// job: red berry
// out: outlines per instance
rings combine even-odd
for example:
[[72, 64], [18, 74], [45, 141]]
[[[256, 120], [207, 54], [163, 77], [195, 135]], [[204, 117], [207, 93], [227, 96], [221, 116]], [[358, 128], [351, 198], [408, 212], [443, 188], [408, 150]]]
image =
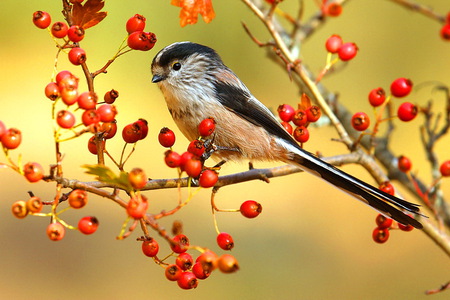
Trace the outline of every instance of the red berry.
[[130, 183], [134, 189], [139, 190], [145, 187], [146, 184], [148, 179], [144, 171], [140, 168], [133, 168], [128, 174], [128, 179]]
[[237, 271], [238, 269], [239, 271], [239, 266], [237, 261], [235, 257], [229, 254], [223, 254], [218, 260], [218, 268], [224, 273], [232, 273]]
[[156, 36], [154, 33], [148, 32], [138, 31], [130, 34], [128, 37], [127, 43], [130, 48], [136, 50], [147, 51], [153, 48], [153, 47], [156, 42]]
[[295, 110], [291, 105], [287, 104], [283, 104], [279, 106], [277, 110], [279, 116], [282, 121], [289, 122], [291, 121], [296, 111]]
[[217, 263], [218, 259], [217, 255], [213, 252], [209, 250], [208, 250], [199, 255], [196, 260], [196, 263], [200, 263], [202, 267], [205, 272], [210, 273], [215, 269], [217, 268]]
[[176, 152], [169, 150], [165, 152], [165, 163], [171, 168], [176, 168], [180, 166], [181, 160], [181, 156]]
[[386, 228], [382, 228], [376, 227], [373, 231], [372, 236], [373, 240], [377, 243], [379, 243], [381, 244], [386, 242], [389, 238], [389, 230]]
[[44, 176], [44, 170], [42, 166], [38, 163], [34, 162], [30, 162], [30, 163], [25, 164], [23, 169], [25, 178], [30, 182], [33, 183], [41, 180]]
[[59, 85], [63, 79], [67, 77], [71, 77], [75, 78], [76, 84], [77, 84], [76, 88], [78, 85], [78, 78], [75, 77], [71, 72], [67, 70], [63, 70], [63, 71], [58, 72], [55, 79], [57, 84]]
[[447, 177], [450, 176], [450, 160], [446, 160], [448, 161], [444, 161], [440, 166], [440, 172], [443, 177]]
[[199, 179], [199, 185], [204, 188], [207, 188], [212, 187], [217, 183], [218, 179], [218, 173], [213, 170], [212, 170], [207, 169], [202, 172], [201, 173]]
[[343, 43], [342, 38], [338, 35], [334, 34], [327, 39], [325, 46], [327, 51], [331, 53], [337, 53], [342, 45]]
[[403, 102], [398, 108], [397, 115], [400, 120], [405, 122], [413, 120], [417, 115], [418, 113], [418, 107], [415, 105], [409, 102]]
[[135, 196], [130, 199], [127, 205], [127, 212], [129, 216], [135, 219], [140, 219], [144, 217], [146, 213], [148, 206], [148, 202], [146, 198], [141, 195], [139, 198], [139, 196]]
[[103, 138], [105, 139], [109, 139], [113, 138], [116, 134], [117, 130], [117, 122], [115, 119], [110, 122], [104, 122], [101, 126], [101, 131], [104, 132]]
[[201, 279], [202, 280], [207, 278], [212, 273], [210, 272], [205, 270], [200, 262], [197, 262], [193, 265], [192, 270], [193, 274], [195, 275], [197, 279]]
[[175, 140], [175, 135], [173, 131], [166, 127], [165, 127], [160, 130], [158, 137], [158, 139], [159, 143], [164, 147], [170, 148], [171, 147], [174, 145], [176, 138]]
[[316, 106], [317, 105], [313, 105], [309, 107], [305, 110], [308, 122], [314, 122], [318, 121], [321, 115], [321, 112], [320, 107]]
[[230, 234], [223, 232], [222, 232], [217, 236], [216, 240], [219, 247], [224, 250], [231, 250], [234, 246], [234, 242], [232, 237]]
[[144, 240], [142, 244], [142, 251], [144, 254], [145, 255], [149, 257], [155, 257], [158, 253], [159, 249], [159, 245], [157, 241], [155, 239], [151, 238], [148, 240]]
[[413, 84], [411, 80], [410, 79], [402, 78], [398, 78], [391, 83], [390, 90], [392, 95], [396, 97], [404, 97], [408, 95], [411, 92]]
[[299, 126], [294, 129], [293, 136], [298, 142], [303, 143], [307, 142], [309, 139], [309, 133], [308, 129], [304, 126]]
[[57, 38], [64, 38], [67, 34], [68, 30], [68, 26], [66, 23], [62, 22], [57, 22], [53, 24], [51, 30], [52, 35]]
[[183, 168], [187, 175], [193, 178], [198, 178], [202, 170], [202, 164], [201, 160], [194, 156], [192, 158], [187, 160], [183, 165]]
[[71, 192], [70, 193], [68, 197], [68, 202], [71, 207], [75, 209], [78, 209], [83, 207], [87, 204], [88, 198], [88, 194], [85, 190], [77, 189], [76, 189]]
[[46, 97], [53, 101], [55, 101], [60, 95], [60, 93], [58, 85], [54, 82], [50, 82], [45, 88], [45, 93]]
[[188, 146], [187, 151], [193, 154], [198, 157], [201, 157], [203, 154], [205, 150], [204, 144], [202, 140], [193, 140]]
[[168, 280], [172, 281], [176, 281], [182, 276], [180, 275], [184, 272], [175, 264], [170, 264], [172, 265], [168, 265], [165, 270], [165, 275]]
[[115, 101], [119, 96], [119, 92], [113, 89], [105, 93], [104, 97], [104, 101], [108, 104], [111, 104], [115, 102]]
[[64, 103], [69, 106], [72, 105], [77, 102], [78, 94], [78, 93], [77, 89], [62, 89], [61, 92], [61, 98]]
[[358, 49], [357, 45], [353, 43], [344, 43], [339, 49], [338, 54], [339, 58], [343, 61], [348, 61], [352, 59], [356, 56]]
[[400, 171], [405, 172], [405, 173], [410, 171], [412, 166], [412, 163], [410, 159], [405, 156], [401, 155], [398, 159], [398, 167]]
[[200, 136], [205, 137], [210, 136], [215, 130], [215, 123], [216, 125], [214, 118], [208, 118], [201, 121], [198, 127], [199, 133]]
[[29, 211], [27, 207], [27, 203], [24, 201], [20, 200], [13, 203], [11, 209], [12, 213], [15, 217], [20, 219], [24, 218], [28, 215]]
[[194, 262], [192, 257], [189, 253], [185, 252], [184, 253], [180, 253], [176, 259], [176, 265], [177, 265], [184, 271], [191, 269], [192, 266]]
[[98, 153], [97, 145], [96, 144], [95, 140], [95, 136], [92, 136], [88, 141], [88, 148], [89, 152], [90, 152], [95, 155], [99, 154]]
[[73, 127], [75, 124], [75, 117], [73, 113], [69, 111], [65, 110], [60, 110], [62, 111], [59, 111], [56, 117], [57, 124], [62, 128], [68, 129]]
[[413, 230], [415, 228], [411, 225], [406, 225], [399, 223], [398, 222], [398, 226], [400, 230], [408, 232]]
[[383, 104], [386, 98], [385, 92], [383, 88], [379, 87], [372, 90], [371, 91], [368, 96], [369, 103], [374, 107], [377, 107]]
[[194, 157], [195, 156], [191, 153], [189, 152], [185, 152], [181, 155], [180, 160], [180, 167], [181, 171], [183, 171], [185, 170], [185, 166], [187, 162], [188, 161]]
[[188, 237], [182, 234], [178, 234], [172, 239], [173, 241], [173, 245], [171, 242], [170, 246], [173, 252], [178, 253], [178, 254], [186, 252], [189, 246], [189, 241]]
[[15, 149], [20, 145], [22, 137], [21, 132], [20, 130], [14, 128], [10, 128], [2, 135], [1, 140], [3, 147], [10, 150]]
[[441, 28], [440, 33], [441, 37], [445, 40], [450, 40], [450, 24], [448, 23], [446, 24]]
[[339, 3], [331, 2], [333, 3], [329, 3], [324, 9], [324, 14], [328, 15], [329, 16], [335, 17], [339, 16], [342, 12], [342, 7]]
[[85, 50], [81, 48], [75, 47], [77, 48], [72, 48], [69, 52], [68, 57], [70, 62], [75, 65], [80, 65], [87, 61], [85, 60], [87, 59]]
[[123, 140], [127, 143], [135, 143], [140, 140], [141, 134], [141, 133], [139, 130], [140, 128], [134, 125], [136, 124], [132, 123], [127, 125], [123, 128], [122, 133]]
[[292, 122], [297, 126], [301, 126], [305, 125], [308, 121], [308, 119], [305, 111], [300, 109], [299, 109], [297, 110], [296, 110], [292, 118]]
[[70, 41], [71, 40], [73, 42], [79, 42], [84, 39], [85, 32], [83, 28], [77, 25], [72, 25], [68, 30], [67, 35]]
[[79, 108], [87, 110], [91, 109], [95, 109], [97, 102], [98, 98], [95, 92], [83, 92], [78, 96], [77, 101]]
[[100, 121], [103, 122], [110, 122], [114, 120], [117, 114], [117, 111], [114, 105], [106, 104], [102, 104], [104, 105], [100, 105], [97, 109], [97, 112], [100, 116]]
[[377, 227], [381, 229], [390, 228], [393, 222], [393, 220], [384, 216], [385, 215], [379, 214], [378, 214], [375, 221], [376, 221]]
[[148, 122], [144, 119], [140, 118], [140, 119], [133, 123], [137, 130], [140, 135], [139, 140], [145, 139], [148, 133]]
[[48, 225], [46, 232], [47, 232], [47, 236], [53, 241], [58, 241], [62, 239], [64, 237], [65, 233], [65, 227], [60, 223], [52, 223]]
[[182, 272], [181, 276], [180, 277], [177, 281], [178, 286], [183, 289], [189, 289], [196, 288], [198, 285], [198, 281], [195, 275], [191, 272]]
[[126, 29], [129, 34], [130, 34], [137, 31], [143, 31], [145, 27], [146, 18], [143, 16], [139, 14], [136, 14], [128, 20], [126, 24]]
[[291, 124], [290, 126], [290, 123], [283, 121], [282, 120], [281, 124], [288, 133], [292, 135], [293, 131], [293, 128]]
[[368, 115], [366, 113], [362, 112], [358, 112], [353, 115], [351, 120], [351, 124], [354, 129], [358, 131], [363, 131], [367, 129], [370, 125], [370, 119]]
[[5, 125], [1, 120], [0, 122], [0, 141], [2, 137], [5, 133], [6, 133], [7, 129]]
[[33, 13], [33, 22], [35, 26], [41, 29], [45, 29], [46, 28], [50, 25], [51, 21], [51, 18], [49, 13], [42, 11], [37, 11]]
[[254, 218], [258, 216], [262, 211], [262, 205], [257, 202], [253, 200], [248, 200], [244, 202], [243, 202], [240, 207], [240, 211], [243, 216], [249, 218]]
[[90, 109], [92, 110], [85, 110], [83, 114], [82, 115], [82, 123], [86, 126], [90, 126], [88, 125], [99, 123], [100, 121], [100, 117], [94, 109]]
[[395, 191], [393, 186], [389, 181], [385, 181], [380, 184], [379, 189], [386, 193], [391, 195], [395, 195]]
[[30, 198], [26, 203], [27, 210], [31, 213], [37, 213], [41, 212], [42, 208], [43, 208], [43, 204], [40, 198], [35, 196], [34, 196]]
[[99, 225], [99, 222], [97, 218], [93, 216], [87, 216], [82, 218], [81, 218], [78, 223], [78, 230], [82, 233], [87, 235], [90, 234], [94, 233], [97, 229]]

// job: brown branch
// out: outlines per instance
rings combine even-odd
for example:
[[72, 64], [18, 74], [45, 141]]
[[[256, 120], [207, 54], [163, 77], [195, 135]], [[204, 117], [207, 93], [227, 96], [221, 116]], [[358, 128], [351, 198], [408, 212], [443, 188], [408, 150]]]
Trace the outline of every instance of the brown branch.
[[446, 18], [442, 15], [435, 12], [432, 8], [422, 4], [409, 0], [390, 0], [393, 2], [411, 10], [419, 13], [424, 14], [423, 15], [436, 20], [440, 22], [440, 23], [444, 23]]

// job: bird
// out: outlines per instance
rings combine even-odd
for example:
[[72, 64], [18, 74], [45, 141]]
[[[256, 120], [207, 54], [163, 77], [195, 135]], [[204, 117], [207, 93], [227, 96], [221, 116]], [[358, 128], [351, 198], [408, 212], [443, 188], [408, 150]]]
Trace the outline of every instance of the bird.
[[303, 170], [320, 178], [375, 209], [382, 214], [400, 223], [420, 229], [424, 226], [409, 214], [421, 214], [418, 205], [391, 195], [337, 168], [302, 148], [284, 128], [271, 111], [256, 98], [232, 70], [225, 65], [217, 52], [210, 47], [188, 41], [172, 43], [165, 47], [156, 54], [151, 64], [152, 82], [157, 84], [163, 95], [172, 118], [183, 135], [190, 141], [198, 139], [198, 124], [206, 118], [213, 118], [216, 124], [213, 141], [218, 150], [213, 153], [215, 157], [225, 161], [247, 160], [252, 161], [278, 161], [297, 166]]

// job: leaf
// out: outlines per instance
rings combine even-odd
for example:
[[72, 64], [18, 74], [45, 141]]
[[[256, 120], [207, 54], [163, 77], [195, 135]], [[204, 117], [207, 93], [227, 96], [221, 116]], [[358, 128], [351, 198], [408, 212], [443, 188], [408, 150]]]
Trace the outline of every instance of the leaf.
[[104, 6], [104, 0], [87, 0], [84, 5], [77, 3], [73, 3], [72, 14], [73, 24], [78, 25], [84, 29], [92, 27], [96, 25], [100, 22], [107, 16], [107, 12], [99, 12]]
[[133, 189], [128, 179], [128, 173], [123, 171], [117, 176], [109, 167], [102, 165], [82, 165], [83, 169], [84, 168], [88, 170], [84, 173], [95, 175], [97, 180], [105, 183], [113, 185], [124, 190], [129, 191], [133, 190]]

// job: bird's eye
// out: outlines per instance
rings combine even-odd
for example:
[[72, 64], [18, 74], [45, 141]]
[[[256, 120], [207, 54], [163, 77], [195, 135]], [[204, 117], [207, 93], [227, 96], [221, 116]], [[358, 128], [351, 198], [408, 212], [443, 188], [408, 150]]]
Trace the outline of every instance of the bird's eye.
[[181, 69], [181, 64], [178, 62], [176, 62], [172, 64], [172, 66], [173, 70], [177, 71]]

